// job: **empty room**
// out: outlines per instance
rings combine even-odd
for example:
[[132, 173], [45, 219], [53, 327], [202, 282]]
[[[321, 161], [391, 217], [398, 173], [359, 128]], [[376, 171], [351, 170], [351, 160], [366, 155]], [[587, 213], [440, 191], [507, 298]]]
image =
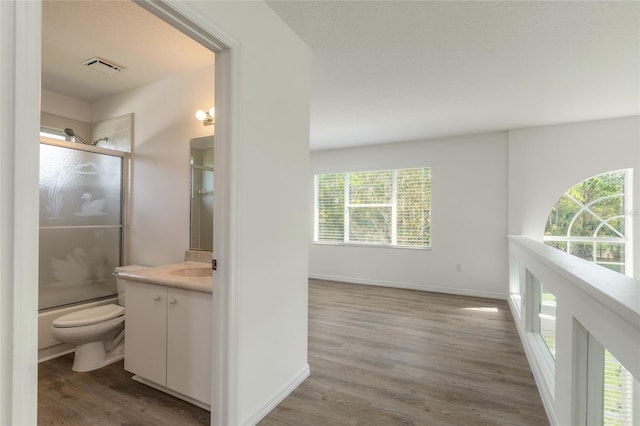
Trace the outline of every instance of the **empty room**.
[[0, 78], [0, 278], [0, 425], [154, 424], [269, 425], [640, 425], [640, 3], [633, 1], [172, 1], [8, 1], [0, 2], [1, 69]]

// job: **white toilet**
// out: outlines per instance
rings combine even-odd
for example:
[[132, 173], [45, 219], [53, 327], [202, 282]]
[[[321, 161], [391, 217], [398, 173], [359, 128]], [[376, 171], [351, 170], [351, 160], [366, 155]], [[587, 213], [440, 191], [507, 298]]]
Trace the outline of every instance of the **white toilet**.
[[118, 304], [109, 304], [81, 310], [64, 315], [54, 320], [52, 327], [52, 335], [58, 341], [77, 345], [72, 371], [85, 372], [97, 369], [123, 359], [124, 355], [125, 288], [123, 280], [118, 277], [118, 273], [144, 268], [137, 265], [129, 265], [115, 268], [118, 296]]

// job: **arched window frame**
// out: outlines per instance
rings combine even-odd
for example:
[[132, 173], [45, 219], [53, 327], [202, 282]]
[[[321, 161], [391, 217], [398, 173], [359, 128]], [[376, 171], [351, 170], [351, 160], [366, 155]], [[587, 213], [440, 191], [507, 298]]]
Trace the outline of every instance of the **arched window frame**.
[[[545, 235], [542, 240], [546, 243], [555, 242], [566, 242], [566, 247], [563, 251], [571, 254], [572, 243], [591, 243], [593, 247], [591, 261], [604, 266], [623, 266], [625, 275], [633, 277], [633, 263], [632, 230], [631, 215], [628, 213], [632, 211], [632, 169], [623, 170], [614, 170], [597, 175], [578, 183], [574, 187], [584, 182], [604, 175], [622, 172], [624, 177], [623, 193], [611, 194], [600, 197], [585, 204], [571, 196], [570, 192], [573, 187], [566, 191], [563, 195], [573, 201], [579, 208], [572, 218], [567, 229], [566, 235]], [[621, 198], [625, 201], [622, 214], [602, 218], [590, 208], [600, 202], [613, 198]], [[586, 211], [600, 222], [591, 236], [581, 236], [571, 235], [576, 219]], [[598, 243], [610, 243], [623, 245], [624, 251], [624, 261], [612, 261], [598, 260]], [[608, 223], [616, 219], [624, 219], [624, 235]], [[614, 232], [617, 236], [598, 237], [603, 227], [607, 227]]]

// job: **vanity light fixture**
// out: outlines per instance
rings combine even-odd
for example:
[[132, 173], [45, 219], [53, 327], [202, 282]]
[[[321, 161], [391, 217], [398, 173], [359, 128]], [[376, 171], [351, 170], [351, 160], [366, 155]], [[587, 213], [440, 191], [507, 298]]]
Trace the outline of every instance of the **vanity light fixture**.
[[198, 110], [196, 113], [196, 117], [198, 120], [202, 121], [204, 126], [213, 125], [215, 124], [215, 112], [214, 107], [212, 107], [207, 111], [209, 112], [202, 110]]

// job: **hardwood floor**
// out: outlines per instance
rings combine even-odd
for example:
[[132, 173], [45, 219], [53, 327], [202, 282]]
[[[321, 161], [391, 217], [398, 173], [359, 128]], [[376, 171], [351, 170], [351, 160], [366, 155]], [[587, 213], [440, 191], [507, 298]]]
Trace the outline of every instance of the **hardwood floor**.
[[415, 291], [310, 280], [309, 293], [309, 360], [311, 376], [262, 421], [260, 425], [544, 425], [549, 424], [506, 302], [487, 299]]
[[[487, 299], [415, 291], [309, 280], [309, 362], [312, 375], [261, 422], [261, 426], [280, 425], [304, 426], [377, 425], [549, 425], [543, 407], [506, 302]], [[132, 380], [121, 362], [90, 373], [71, 372], [72, 354], [39, 365], [38, 425], [188, 425], [209, 424], [210, 413]]]
[[125, 371], [122, 361], [92, 372], [78, 373], [72, 371], [73, 354], [62, 357], [39, 364], [38, 403], [38, 425], [92, 426], [97, 425], [157, 426], [166, 425], [210, 425], [210, 412], [200, 408], [132, 380], [132, 374]]

